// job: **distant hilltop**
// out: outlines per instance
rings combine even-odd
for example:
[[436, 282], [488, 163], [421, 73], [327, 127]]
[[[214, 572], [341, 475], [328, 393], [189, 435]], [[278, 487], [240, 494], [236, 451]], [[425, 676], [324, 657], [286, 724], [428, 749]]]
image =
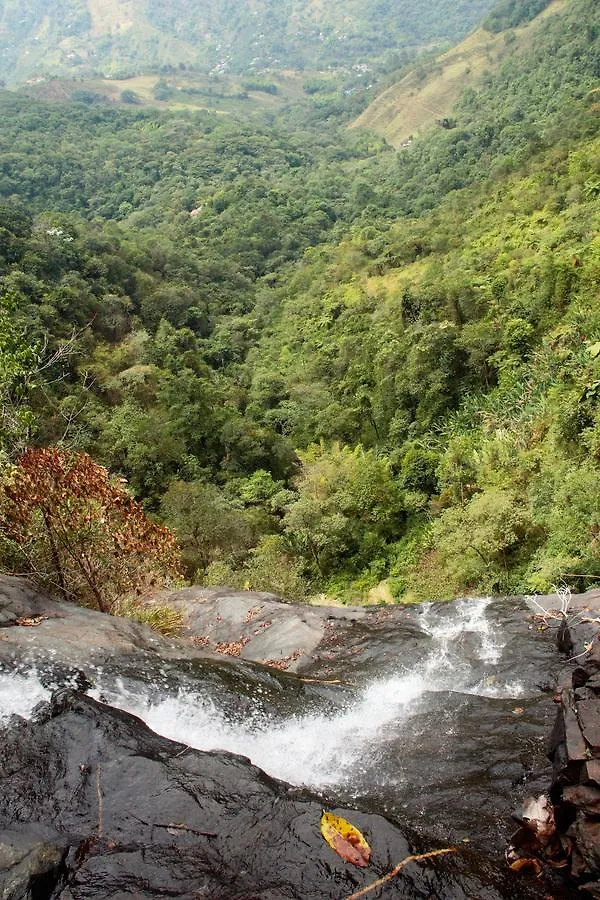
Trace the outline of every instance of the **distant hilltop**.
[[45, 76], [58, 75], [120, 77], [172, 67], [195, 68], [205, 72], [224, 73], [259, 71], [269, 68], [317, 69], [369, 63], [388, 58], [401, 49], [455, 41], [465, 36], [494, 6], [493, 0], [345, 0], [331, 5], [303, 0], [172, 0], [167, 4], [158, 0], [65, 0], [60, 5], [34, 0], [24, 5], [17, 0], [7, 0], [0, 7], [0, 76], [10, 85]]

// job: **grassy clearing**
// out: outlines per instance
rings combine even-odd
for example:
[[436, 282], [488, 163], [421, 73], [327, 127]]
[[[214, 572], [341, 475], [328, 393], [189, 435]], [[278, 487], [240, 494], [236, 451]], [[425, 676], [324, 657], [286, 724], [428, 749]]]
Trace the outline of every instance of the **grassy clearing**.
[[[137, 106], [168, 110], [200, 109], [238, 115], [251, 115], [258, 112], [276, 112], [289, 103], [308, 103], [303, 84], [310, 73], [287, 70], [281, 73], [270, 73], [268, 81], [276, 85], [277, 93], [245, 89], [243, 76], [212, 76], [182, 71], [175, 74], [162, 75], [157, 73], [138, 75], [123, 79], [101, 78], [70, 79], [66, 78], [41, 79], [20, 89], [36, 99], [64, 102], [74, 99], [82, 92], [89, 92], [112, 104], [132, 107], [121, 98], [124, 91], [133, 92], [138, 100]], [[157, 100], [154, 95], [155, 86], [160, 79], [165, 82], [171, 90], [171, 96], [164, 100]]]

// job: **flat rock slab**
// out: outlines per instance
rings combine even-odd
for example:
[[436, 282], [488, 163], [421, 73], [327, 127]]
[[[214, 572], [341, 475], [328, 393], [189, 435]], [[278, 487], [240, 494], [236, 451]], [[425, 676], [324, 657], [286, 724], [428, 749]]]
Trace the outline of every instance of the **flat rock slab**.
[[38, 591], [25, 579], [7, 576], [0, 576], [0, 658], [12, 654], [23, 659], [60, 653], [61, 661], [77, 666], [84, 662], [99, 665], [117, 655], [133, 654], [176, 658], [181, 655], [182, 642], [165, 638], [146, 626], [125, 618], [112, 616], [53, 599]]
[[416, 662], [418, 655], [418, 643], [423, 649], [423, 632], [417, 624], [419, 608], [403, 606], [324, 606], [285, 602], [272, 594], [248, 591], [234, 591], [224, 588], [191, 587], [162, 595], [157, 601], [168, 605], [181, 613], [185, 624], [185, 632], [194, 645], [221, 654], [261, 663], [280, 670], [326, 678], [348, 678], [355, 667], [361, 668], [370, 660], [376, 660], [379, 668], [397, 665], [398, 630], [401, 626], [405, 652], [410, 652]]
[[194, 642], [217, 652], [250, 660], [292, 671], [302, 670], [328, 633], [333, 624], [364, 620], [369, 617], [369, 611], [362, 607], [332, 607], [285, 603], [272, 594], [248, 591], [240, 592], [214, 588], [191, 587], [161, 596], [160, 602], [164, 602], [183, 614], [187, 634], [191, 635]]
[[[191, 587], [163, 595], [156, 601], [182, 613], [184, 626], [180, 638], [166, 638], [147, 626], [122, 617], [110, 616], [51, 598], [38, 591], [25, 579], [0, 575], [0, 662], [11, 657], [35, 662], [56, 654], [59, 647], [61, 663], [85, 668], [89, 665], [100, 666], [120, 656], [171, 659], [221, 659], [229, 657], [266, 664], [274, 668], [294, 672], [303, 670], [314, 662], [319, 648], [324, 648], [324, 666], [341, 653], [342, 635], [354, 622], [377, 622], [378, 615], [387, 614], [385, 608], [379, 614], [377, 609], [325, 607], [286, 603], [267, 593]], [[397, 618], [407, 615], [405, 610], [390, 610]], [[334, 630], [340, 637], [332, 640]]]
[[[44, 896], [48, 900], [112, 900], [123, 897], [228, 900], [343, 900], [416, 850], [409, 837], [380, 816], [337, 807], [334, 811], [360, 828], [373, 848], [373, 858], [367, 870], [348, 864], [323, 841], [319, 829], [323, 800], [270, 778], [243, 757], [225, 753], [203, 753], [159, 737], [136, 718], [72, 691], [61, 691], [39, 709], [29, 724], [15, 719], [0, 733], [0, 895], [6, 900]], [[438, 898], [452, 900], [536, 897], [535, 886], [523, 891], [509, 873], [491, 872], [460, 853], [411, 864], [376, 895], [382, 897]]]

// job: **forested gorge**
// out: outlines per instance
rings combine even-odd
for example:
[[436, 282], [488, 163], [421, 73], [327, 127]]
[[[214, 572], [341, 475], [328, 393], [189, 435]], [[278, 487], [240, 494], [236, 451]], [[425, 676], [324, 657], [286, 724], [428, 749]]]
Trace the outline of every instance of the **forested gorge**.
[[[341, 119], [297, 121], [293, 110], [249, 123], [204, 112], [125, 111], [79, 104], [43, 104], [12, 93], [1, 93], [0, 246], [0, 382], [4, 521], [20, 455], [29, 444], [84, 451], [122, 479], [152, 519], [173, 529], [181, 549], [182, 573], [195, 582], [272, 590], [292, 599], [322, 594], [348, 602], [375, 595], [404, 601], [476, 593], [546, 592], [562, 580], [582, 589], [600, 577], [600, 239], [600, 12], [594, 0], [571, 0], [562, 12], [539, 23], [534, 49], [516, 47], [502, 69], [462, 97], [453, 122], [396, 153], [376, 136], [345, 128]], [[4, 568], [18, 571], [19, 554], [3, 529]], [[498, 4], [494, 28], [513, 27], [514, 3]]]

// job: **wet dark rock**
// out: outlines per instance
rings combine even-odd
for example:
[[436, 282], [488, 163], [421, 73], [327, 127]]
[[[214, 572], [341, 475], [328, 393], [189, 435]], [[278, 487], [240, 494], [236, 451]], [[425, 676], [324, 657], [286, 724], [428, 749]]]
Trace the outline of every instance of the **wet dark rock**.
[[[600, 822], [580, 813], [574, 822], [568, 830], [567, 834], [573, 839], [574, 845], [571, 870], [573, 875], [578, 878], [587, 879], [590, 872], [600, 872]], [[585, 890], [585, 880], [582, 886]]]
[[572, 674], [571, 680], [573, 688], [578, 688], [582, 687], [587, 684], [591, 677], [590, 673], [582, 666], [577, 666]]
[[581, 778], [581, 782], [585, 784], [590, 783], [596, 784], [600, 786], [600, 760], [588, 760], [585, 764], [582, 770]]
[[0, 883], [2, 900], [36, 900], [43, 897], [49, 897], [55, 885], [64, 879], [66, 872], [65, 865], [68, 843], [66, 839], [50, 829], [33, 827], [29, 832], [14, 830], [0, 830]]
[[586, 682], [586, 688], [591, 691], [596, 695], [600, 695], [600, 674], [597, 673], [590, 676]]
[[[345, 809], [334, 810], [362, 829], [373, 849], [372, 866], [361, 871], [343, 862], [324, 842], [319, 832], [322, 800], [270, 778], [244, 758], [226, 753], [201, 753], [157, 736], [136, 718], [66, 690], [53, 699], [46, 716], [20, 730], [4, 729], [0, 746], [0, 895], [6, 900], [43, 897], [76, 900], [124, 897], [229, 900], [340, 899], [374, 880], [418, 848], [408, 836], [379, 816]], [[519, 881], [473, 858], [460, 855], [410, 864], [379, 896], [494, 900], [501, 897], [536, 897], [536, 889], [521, 890]]]
[[581, 810], [587, 815], [596, 816], [600, 815], [600, 789], [584, 784], [579, 784], [565, 787], [562, 792], [562, 799], [567, 803], [569, 803]]
[[582, 733], [578, 712], [578, 708], [573, 691], [569, 690], [564, 690], [561, 697], [562, 717], [565, 727], [565, 736], [566, 752], [569, 762], [579, 762], [588, 758], [588, 747], [584, 736]]
[[585, 699], [577, 702], [577, 715], [583, 736], [587, 746], [588, 754], [590, 753], [596, 757], [600, 755], [600, 703], [595, 699]]

